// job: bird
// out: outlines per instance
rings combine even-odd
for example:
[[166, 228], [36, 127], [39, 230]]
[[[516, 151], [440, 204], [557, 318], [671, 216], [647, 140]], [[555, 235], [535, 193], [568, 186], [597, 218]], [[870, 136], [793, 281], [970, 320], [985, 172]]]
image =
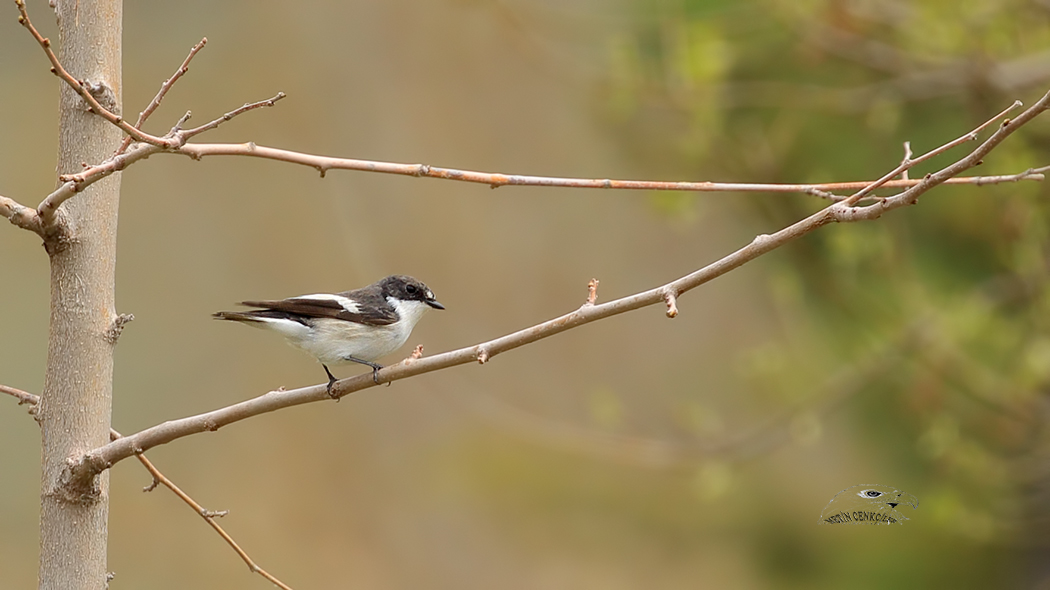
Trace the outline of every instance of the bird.
[[246, 311], [221, 311], [211, 314], [215, 319], [233, 321], [279, 333], [292, 345], [317, 358], [324, 368], [328, 379], [327, 392], [332, 396], [332, 386], [337, 381], [327, 365], [334, 364], [359, 363], [372, 367], [373, 382], [379, 384], [378, 371], [384, 367], [375, 361], [401, 347], [407, 340], [416, 324], [429, 309], [445, 310], [444, 306], [436, 300], [432, 290], [419, 280], [406, 275], [391, 275], [363, 288], [337, 293], [317, 293], [277, 300], [244, 301], [239, 304], [256, 309]]

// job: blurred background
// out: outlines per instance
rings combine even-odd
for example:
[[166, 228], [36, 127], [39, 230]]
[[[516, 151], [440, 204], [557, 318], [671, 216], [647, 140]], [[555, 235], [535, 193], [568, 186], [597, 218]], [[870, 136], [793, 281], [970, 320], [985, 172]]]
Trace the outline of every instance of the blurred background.
[[[347, 588], [1050, 588], [1050, 442], [1045, 431], [1050, 363], [1046, 184], [1027, 182], [1001, 186], [942, 188], [874, 223], [828, 227], [682, 297], [673, 322], [656, 306], [593, 324], [492, 359], [362, 392], [335, 404], [302, 406], [175, 442], [148, 453], [164, 472], [209, 509], [232, 511], [221, 522], [262, 566], [296, 589]], [[1030, 104], [1050, 88], [1050, 3], [1040, 0], [755, 0], [451, 0], [363, 2], [192, 1], [125, 5], [124, 112], [139, 112], [202, 36], [210, 40], [147, 127], [160, 134], [188, 109], [198, 125], [242, 104], [286, 92], [279, 106], [244, 115], [200, 140], [256, 143], [321, 154], [521, 174], [750, 182], [826, 182], [877, 178], [900, 162], [906, 140], [918, 154], [963, 134], [1017, 98]], [[275, 390], [323, 383], [322, 367], [275, 336], [209, 319], [238, 301], [355, 288], [396, 272], [427, 281], [448, 310], [425, 317], [409, 340], [431, 354], [493, 338], [577, 308], [593, 276], [605, 301], [673, 280], [825, 205], [809, 195], [687, 194], [510, 188], [334, 171], [322, 180], [313, 169], [262, 160], [155, 156], [123, 173], [117, 311], [136, 315], [118, 345], [113, 427], [127, 433]], [[266, 588], [200, 519], [165, 489], [141, 493], [151, 478], [134, 460], [113, 468], [110, 561], [114, 588]], [[0, 16], [0, 194], [34, 205], [54, 187], [57, 81], [8, 4]], [[48, 265], [35, 235], [0, 227], [0, 383], [38, 392], [43, 385], [48, 314]], [[0, 586], [33, 588], [37, 577], [38, 426], [12, 399], [0, 402]], [[820, 510], [839, 490], [860, 483], [891, 484], [919, 497], [920, 507], [902, 527], [818, 527]], [[980, 167], [981, 174], [1014, 173], [1050, 163], [1050, 118], [1040, 118], [1007, 141]], [[56, 35], [47, 4], [34, 0], [30, 14], [47, 35]], [[957, 150], [912, 173], [917, 177], [964, 154]]]

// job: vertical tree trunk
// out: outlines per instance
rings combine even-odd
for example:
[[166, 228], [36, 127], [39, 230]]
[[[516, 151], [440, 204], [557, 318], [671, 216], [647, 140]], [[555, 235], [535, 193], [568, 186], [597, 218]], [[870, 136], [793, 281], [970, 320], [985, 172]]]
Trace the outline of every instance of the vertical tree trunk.
[[[114, 286], [119, 175], [113, 175], [66, 202], [60, 211], [64, 231], [46, 244], [51, 264], [51, 312], [47, 372], [38, 417], [42, 431], [41, 538], [39, 588], [48, 590], [101, 589], [107, 586], [106, 568], [108, 501], [108, 472], [100, 476], [96, 493], [72, 497], [61, 493], [61, 479], [67, 458], [108, 442], [110, 429], [114, 335], [110, 332], [115, 318]], [[57, 7], [62, 61], [72, 75], [88, 83], [104, 107], [120, 109], [122, 8], [121, 0], [60, 0]], [[59, 173], [76, 173], [84, 162], [97, 163], [109, 156], [118, 145], [122, 135], [115, 127], [87, 111], [86, 104], [69, 86], [61, 84], [58, 165]]]

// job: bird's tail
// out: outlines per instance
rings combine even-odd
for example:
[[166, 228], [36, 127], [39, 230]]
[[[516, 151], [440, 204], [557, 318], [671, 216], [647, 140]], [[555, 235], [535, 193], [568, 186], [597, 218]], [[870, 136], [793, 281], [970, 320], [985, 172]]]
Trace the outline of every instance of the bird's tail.
[[252, 314], [254, 312], [242, 312], [221, 311], [211, 314], [214, 319], [226, 320], [250, 323], [254, 323], [264, 321], [263, 319]]

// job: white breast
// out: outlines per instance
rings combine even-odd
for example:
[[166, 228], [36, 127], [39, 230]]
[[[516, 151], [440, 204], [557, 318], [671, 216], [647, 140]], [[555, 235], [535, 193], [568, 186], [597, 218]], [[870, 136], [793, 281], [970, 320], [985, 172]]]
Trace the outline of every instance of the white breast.
[[374, 361], [390, 353], [404, 345], [416, 324], [430, 306], [418, 301], [402, 301], [392, 298], [387, 299], [399, 314], [400, 320], [392, 324], [384, 326], [368, 326], [342, 320], [323, 318], [311, 320], [312, 329], [300, 337], [287, 336], [291, 344], [318, 358], [323, 364], [337, 364], [351, 362], [346, 360], [348, 356], [367, 361]]

